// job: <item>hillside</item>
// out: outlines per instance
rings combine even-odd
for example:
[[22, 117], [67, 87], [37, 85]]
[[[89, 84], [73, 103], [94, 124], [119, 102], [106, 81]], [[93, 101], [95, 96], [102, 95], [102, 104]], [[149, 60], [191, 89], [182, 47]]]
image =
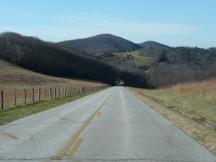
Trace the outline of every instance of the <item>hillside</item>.
[[117, 67], [123, 69], [129, 69], [135, 72], [139, 72], [143, 74], [143, 75], [147, 75], [149, 85], [156, 87], [172, 85], [180, 82], [184, 82], [196, 80], [201, 80], [216, 77], [216, 50], [213, 48], [209, 49], [193, 48], [186, 47], [168, 48], [163, 48], [165, 47], [160, 48], [144, 48], [143, 49], [131, 52], [113, 53], [106, 53], [97, 57], [98, 59]]
[[131, 72], [120, 69], [120, 70], [97, 59], [87, 55], [84, 53], [76, 49], [71, 49], [69, 50], [59, 45], [52, 43], [48, 43], [32, 37], [28, 37], [24, 36], [14, 33], [5, 33], [0, 36], [0, 58], [1, 58], [19, 66], [36, 72], [60, 77], [73, 78], [88, 80], [93, 80], [102, 82], [114, 85], [119, 81], [123, 81], [125, 85], [135, 86], [139, 86], [143, 87], [147, 86], [146, 81], [145, 75], [136, 74]]
[[143, 53], [139, 50], [135, 50], [137, 51], [128, 52], [114, 53], [107, 53], [100, 55], [96, 56], [98, 59], [108, 63], [119, 68], [136, 69], [144, 70], [148, 70], [151, 66], [152, 67], [154, 62], [154, 58]]
[[[25, 68], [41, 73], [57, 76], [78, 78], [101, 81], [112, 84], [111, 83], [115, 82], [117, 75], [115, 69], [109, 65], [103, 64], [96, 60], [87, 56], [83, 55], [80, 53], [68, 51], [55, 45], [51, 43], [44, 42], [40, 40], [35, 38], [22, 36], [18, 34], [12, 33], [5, 33], [0, 36], [0, 57]], [[108, 75], [103, 75], [105, 73]]]
[[177, 83], [190, 81], [197, 80], [201, 80], [216, 77], [216, 69], [215, 71], [216, 63], [216, 52], [215, 48], [206, 49], [185, 47], [181, 47], [173, 48], [163, 44], [156, 42], [152, 41], [148, 41], [134, 46], [135, 44], [122, 38], [107, 34], [103, 34], [97, 36], [88, 38], [62, 42], [60, 44], [69, 49], [77, 48], [86, 52], [94, 55], [98, 60], [111, 65], [122, 71], [126, 71], [139, 76], [143, 76], [148, 79], [148, 85], [151, 87], [157, 87], [166, 86]]
[[141, 46], [146, 49], [155, 48], [170, 48], [169, 46], [153, 41], [147, 41], [145, 42], [144, 42], [137, 45]]
[[131, 51], [136, 50], [141, 48], [140, 46], [134, 43], [123, 38], [119, 37], [109, 34], [103, 34], [99, 35], [83, 39], [71, 40], [58, 43], [68, 48], [76, 48], [81, 50], [89, 54], [99, 54], [107, 52], [120, 52]]
[[1, 59], [0, 60], [0, 89], [15, 88], [29, 88], [40, 86], [54, 87], [55, 86], [73, 87], [86, 86], [93, 86], [97, 84], [99, 83], [97, 82], [93, 82], [80, 80], [74, 79], [68, 79], [57, 77], [50, 76], [37, 73], [17, 66]]
[[[207, 79], [214, 78], [216, 77], [216, 51], [208, 49], [195, 48], [183, 47], [179, 47], [177, 48], [173, 48], [166, 50], [160, 52], [156, 54], [153, 54], [149, 53], [148, 55], [153, 57], [155, 61], [155, 65], [148, 71], [150, 78], [150, 82], [155, 85], [161, 85], [166, 86], [177, 83], [181, 82], [185, 82], [197, 80], [203, 80]], [[159, 76], [163, 76], [164, 77], [159, 77]]]
[[[151, 87], [163, 87], [182, 82], [207, 79], [216, 77], [216, 52], [215, 48], [205, 49], [200, 48], [182, 47], [173, 48], [154, 42], [147, 42], [144, 48], [125, 52], [106, 52], [99, 54], [90, 56], [76, 48], [69, 48], [58, 44], [48, 43], [32, 37], [27, 37], [14, 33], [5, 33], [0, 36], [0, 58], [1, 58], [19, 66], [36, 72], [60, 77], [99, 81], [113, 85], [123, 83], [128, 86]], [[99, 41], [97, 46], [91, 46], [98, 50], [101, 50]], [[105, 35], [112, 38], [116, 36], [109, 35]], [[108, 44], [116, 43], [111, 40]], [[99, 34], [99, 38], [105, 36]], [[87, 38], [86, 40], [93, 38]]]

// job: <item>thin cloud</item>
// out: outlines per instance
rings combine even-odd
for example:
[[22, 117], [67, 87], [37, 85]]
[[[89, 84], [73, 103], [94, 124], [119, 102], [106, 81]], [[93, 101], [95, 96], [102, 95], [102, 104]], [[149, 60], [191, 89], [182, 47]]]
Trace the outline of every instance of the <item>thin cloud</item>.
[[49, 18], [48, 19], [51, 25], [31, 26], [21, 26], [13, 27], [9, 26], [5, 27], [1, 26], [0, 28], [0, 32], [7, 31], [15, 31], [23, 34], [37, 36], [43, 39], [50, 41], [60, 41], [70, 39], [82, 38], [91, 36], [102, 33], [109, 33], [121, 36], [136, 42], [141, 42], [145, 40], [145, 39], [154, 38], [162, 36], [168, 37], [177, 36], [183, 36], [195, 33], [200, 30], [196, 26], [181, 24], [164, 23], [154, 22], [140, 22], [124, 20], [120, 18], [116, 17], [117, 18], [112, 18], [107, 16], [95, 15], [73, 15], [71, 16], [57, 15]]
[[190, 34], [196, 32], [199, 28], [195, 26], [182, 24], [163, 23], [155, 22], [143, 22], [127, 21], [123, 20], [120, 18], [112, 18], [104, 16], [94, 15], [88, 15], [84, 16], [59, 16], [53, 17], [54, 20], [60, 23], [65, 23], [65, 25], [72, 26], [74, 30], [74, 28], [80, 28], [80, 33], [87, 32], [81, 30], [88, 28], [94, 31], [96, 30], [99, 32], [104, 32], [117, 33], [115, 32], [128, 33], [134, 34], [138, 33], [142, 35], [154, 35], [152, 36], [159, 35], [175, 35]]

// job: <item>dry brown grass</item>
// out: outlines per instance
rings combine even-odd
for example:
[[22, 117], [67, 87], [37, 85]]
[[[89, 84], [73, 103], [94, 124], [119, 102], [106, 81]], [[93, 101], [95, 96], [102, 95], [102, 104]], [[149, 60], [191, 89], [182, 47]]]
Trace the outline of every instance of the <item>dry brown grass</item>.
[[211, 79], [213, 80], [207, 80], [199, 82], [194, 82], [190, 83], [178, 84], [170, 87], [167, 89], [178, 93], [184, 94], [185, 93], [194, 93], [201, 96], [207, 100], [205, 101], [214, 102], [215, 104], [216, 100], [216, 79]]
[[183, 93], [188, 92], [194, 92], [198, 93], [207, 94], [212, 92], [216, 92], [216, 81], [215, 79], [213, 80], [209, 80], [198, 82], [186, 83], [182, 84], [178, 84], [170, 87], [169, 89], [171, 89], [177, 92]]
[[86, 81], [74, 79], [68, 79], [56, 77], [49, 76], [33, 72], [34, 71], [27, 70], [8, 63], [5, 61], [0, 60], [0, 89], [17, 88], [21, 88], [38, 87], [42, 87], [40, 86], [47, 87], [62, 86], [67, 87], [92, 86], [94, 86], [101, 83], [96, 82]]

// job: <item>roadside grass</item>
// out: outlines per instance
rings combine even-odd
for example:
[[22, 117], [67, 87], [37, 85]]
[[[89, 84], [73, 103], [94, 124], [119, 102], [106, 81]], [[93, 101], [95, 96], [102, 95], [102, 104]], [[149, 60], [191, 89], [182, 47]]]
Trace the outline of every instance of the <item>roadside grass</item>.
[[47, 110], [63, 104], [73, 101], [80, 98], [91, 94], [96, 92], [98, 91], [93, 91], [95, 92], [84, 93], [79, 95], [60, 98], [55, 99], [46, 101], [42, 101], [31, 104], [30, 104], [23, 106], [16, 106], [18, 107], [2, 110], [0, 110], [0, 125], [3, 125], [18, 119], [23, 118], [30, 115]]
[[166, 88], [162, 89], [154, 90], [150, 90], [130, 88], [131, 91], [135, 93], [135, 95], [145, 102], [147, 104], [165, 116], [169, 120], [175, 124], [184, 131], [202, 144], [212, 152], [216, 155], [216, 80], [209, 80], [209, 81], [181, 84]]

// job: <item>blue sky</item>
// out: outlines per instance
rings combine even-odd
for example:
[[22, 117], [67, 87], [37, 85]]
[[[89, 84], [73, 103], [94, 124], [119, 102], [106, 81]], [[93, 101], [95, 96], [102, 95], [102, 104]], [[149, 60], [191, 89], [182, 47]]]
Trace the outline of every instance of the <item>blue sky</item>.
[[56, 42], [59, 41], [87, 37], [102, 33], [109, 33], [120, 36], [135, 42], [143, 42], [148, 40], [152, 40], [173, 46], [195, 46], [207, 48], [209, 47], [216, 46], [216, 0], [0, 0], [0, 32], [11, 31], [20, 33], [26, 35], [36, 36], [44, 40]]

